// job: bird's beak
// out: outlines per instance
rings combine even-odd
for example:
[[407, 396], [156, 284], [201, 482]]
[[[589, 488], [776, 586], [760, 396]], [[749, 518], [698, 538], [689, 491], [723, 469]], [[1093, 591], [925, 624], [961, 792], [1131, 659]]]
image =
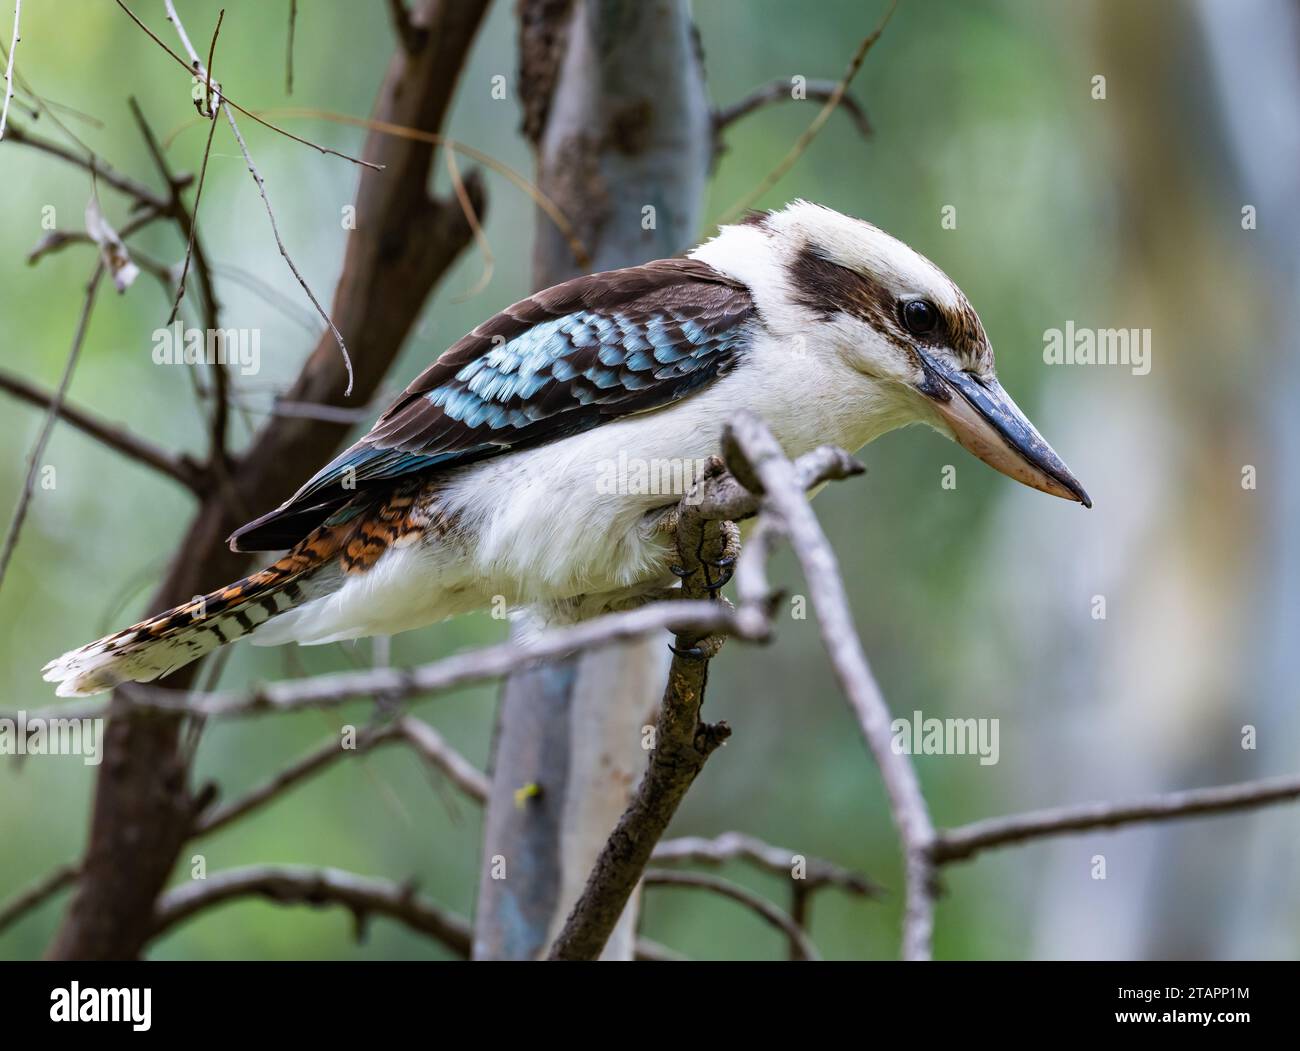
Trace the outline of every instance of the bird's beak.
[[994, 377], [979, 377], [972, 373], [955, 369], [935, 357], [918, 350], [925, 378], [918, 388], [928, 399], [961, 445], [996, 470], [1032, 488], [1092, 507], [1091, 500], [1082, 486]]

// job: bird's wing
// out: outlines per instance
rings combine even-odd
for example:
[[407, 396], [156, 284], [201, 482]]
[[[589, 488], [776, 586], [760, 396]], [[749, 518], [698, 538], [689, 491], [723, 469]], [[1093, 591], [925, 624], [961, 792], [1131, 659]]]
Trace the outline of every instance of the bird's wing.
[[451, 347], [395, 400], [368, 434], [316, 474], [282, 507], [238, 529], [229, 540], [237, 551], [275, 550], [291, 545], [366, 489], [390, 485], [394, 479], [452, 468], [507, 451], [560, 439], [628, 414], [660, 407], [681, 399], [730, 369], [746, 342], [756, 309], [745, 286], [692, 259], [672, 259], [573, 279], [518, 302], [482, 324]]

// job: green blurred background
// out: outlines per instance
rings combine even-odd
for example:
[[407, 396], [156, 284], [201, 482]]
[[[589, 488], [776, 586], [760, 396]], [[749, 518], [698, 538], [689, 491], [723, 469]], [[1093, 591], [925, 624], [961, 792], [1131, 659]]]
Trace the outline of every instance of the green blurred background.
[[[1092, 512], [1015, 486], [928, 430], [898, 431], [862, 451], [869, 475], [825, 490], [815, 505], [840, 556], [868, 653], [895, 713], [1000, 719], [1000, 763], [953, 755], [918, 758], [924, 789], [940, 826], [1036, 807], [1279, 774], [1300, 767], [1294, 685], [1296, 496], [1293, 492], [1295, 362], [1296, 6], [1287, 2], [1040, 3], [1029, 0], [905, 0], [853, 86], [877, 130], [868, 142], [839, 114], [760, 206], [804, 197], [874, 221], [931, 257], [965, 289], [994, 341], [1001, 379], [1093, 494]], [[948, 958], [1296, 956], [1296, 812], [1285, 810], [1045, 842], [949, 868], [937, 925], [936, 954]], [[877, 903], [821, 892], [812, 912], [812, 937], [829, 958], [891, 958], [897, 950], [902, 878], [880, 782], [826, 664], [813, 621], [784, 618], [772, 647], [728, 646], [712, 667], [708, 712], [737, 731], [688, 796], [672, 833], [710, 835], [732, 828], [864, 871], [891, 890]], [[137, 618], [191, 512], [185, 493], [61, 425], [44, 458], [57, 468], [57, 489], [38, 492], [0, 598], [2, 707], [36, 709], [53, 700], [38, 671], [49, 657]], [[402, 749], [384, 749], [334, 766], [255, 816], [186, 849], [176, 879], [199, 850], [211, 871], [260, 861], [326, 865], [405, 880], [461, 915], [474, 909], [482, 815]], [[18, 66], [39, 93], [97, 116], [104, 126], [69, 125], [118, 169], [158, 185], [124, 100], [134, 94], [157, 129], [193, 124], [187, 83], [113, 3], [40, 0], [25, 5]], [[65, 359], [92, 253], [76, 245], [26, 267], [47, 204], [63, 228], [80, 228], [89, 189], [86, 173], [17, 144], [0, 143], [0, 296], [5, 366], [52, 388]], [[245, 106], [305, 105], [366, 115], [394, 47], [384, 3], [300, 2], [293, 97], [283, 93], [287, 4], [229, 0], [216, 69]], [[228, 315], [262, 327], [263, 372], [237, 384], [250, 420], [258, 422], [314, 343], [319, 324], [277, 252], [254, 185], [228, 136], [218, 129], [200, 219]], [[703, 0], [695, 5], [712, 99], [722, 106], [774, 77], [836, 78], [881, 11], [879, 3]], [[157, 369], [141, 349], [169, 306], [147, 274], [122, 297], [103, 291], [69, 398], [177, 450], [203, 451], [203, 427], [184, 370]], [[207, 913], [157, 942], [154, 958], [429, 958], [442, 949], [380, 918], [357, 945], [348, 914], [243, 901]], [[0, 898], [82, 851], [94, 773], [76, 758], [0, 761]], [[483, 266], [471, 249], [440, 288], [390, 378], [394, 392], [468, 328], [528, 292], [532, 202], [504, 179], [486, 172], [495, 274], [485, 291], [458, 303]], [[288, 245], [315, 290], [332, 290], [346, 238], [338, 214], [353, 198], [358, 170], [244, 123]], [[513, 5], [497, 2], [472, 53], [447, 132], [525, 173], [532, 167], [515, 103], [491, 99], [490, 79], [517, 71]], [[695, 958], [773, 958], [784, 939], [739, 906], [695, 890], [650, 889], [643, 932]], [[194, 772], [232, 798], [337, 730], [335, 712], [209, 725]], [[783, 157], [818, 105], [785, 103], [747, 118], [728, 133], [705, 213], [716, 217]], [[1152, 329], [1153, 369], [1046, 367], [1042, 334], [1066, 324]], [[236, 648], [222, 685], [369, 664], [369, 643], [294, 651]], [[486, 686], [422, 702], [416, 709], [478, 765], [487, 761], [497, 689]], [[504, 626], [483, 615], [394, 638], [392, 661], [414, 664], [503, 636]], [[16, 501], [41, 414], [0, 395], [0, 504]], [[66, 904], [62, 895], [0, 934], [0, 957], [38, 957]], [[291, 130], [356, 153], [363, 130], [295, 119]], [[175, 232], [158, 224], [135, 243], [170, 264], [184, 252]], [[203, 131], [192, 125], [169, 147], [173, 166], [197, 171]], [[206, 41], [218, 4], [179, 3], [192, 35]], [[781, 882], [733, 864], [724, 874], [784, 902]], [[248, 272], [275, 290], [276, 306], [251, 293], [227, 268]], [[780, 558], [772, 577], [797, 595], [803, 587], [792, 559]], [[122, 197], [100, 191], [109, 222], [127, 219]], [[161, 5], [141, 2], [138, 11], [162, 33]], [[1241, 207], [1257, 206], [1259, 229], [1243, 230]], [[1258, 727], [1258, 748], [1240, 747], [1245, 724]], [[1242, 489], [1245, 464], [1258, 467], [1258, 489]], [[957, 229], [940, 227], [945, 205], [956, 206]], [[1107, 880], [1091, 878], [1096, 854], [1106, 856]], [[956, 466], [957, 489], [940, 486], [946, 464]], [[1093, 99], [1093, 76], [1107, 77], [1107, 98]]]

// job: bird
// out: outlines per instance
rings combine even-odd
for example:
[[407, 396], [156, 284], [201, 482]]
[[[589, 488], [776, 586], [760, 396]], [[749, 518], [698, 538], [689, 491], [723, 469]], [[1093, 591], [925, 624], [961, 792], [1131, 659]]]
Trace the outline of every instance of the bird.
[[366, 435], [314, 474], [290, 499], [230, 535], [233, 551], [287, 553], [239, 581], [56, 658], [43, 669], [61, 697], [98, 693], [125, 682], [149, 682], [246, 635], [255, 644], [318, 644], [397, 633], [489, 607], [526, 611], [539, 624], [574, 622], [663, 592], [674, 583], [675, 539], [654, 524], [681, 495], [596, 484], [603, 464], [700, 462], [718, 450], [725, 425], [742, 407], [760, 416], [792, 458], [828, 443], [853, 452], [884, 433], [915, 422], [931, 426], [998, 471], [1035, 489], [1091, 507], [1087, 493], [997, 380], [992, 347], [981, 320], [959, 287], [929, 259], [870, 223], [801, 199], [776, 210], [749, 214], [682, 256], [576, 277], [508, 306], [449, 347], [395, 399]]

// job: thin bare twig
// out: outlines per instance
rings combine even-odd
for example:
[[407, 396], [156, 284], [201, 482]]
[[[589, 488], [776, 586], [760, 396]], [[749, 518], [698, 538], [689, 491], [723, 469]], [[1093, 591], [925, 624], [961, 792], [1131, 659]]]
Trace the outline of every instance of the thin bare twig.
[[321, 304], [309, 286], [286, 249], [279, 233], [273, 209], [266, 190], [264, 180], [254, 163], [231, 112], [227, 108], [226, 117], [250, 171], [256, 183], [265, 206], [279, 251], [318, 313], [330, 329], [342, 354], [347, 374], [347, 382], [344, 392], [345, 397], [350, 395], [353, 387], [354, 376], [351, 358], [342, 336], [333, 320]]
[[863, 875], [826, 861], [772, 845], [747, 834], [732, 831], [713, 838], [687, 837], [661, 841], [655, 848], [651, 856], [654, 862], [689, 862], [719, 865], [732, 860], [745, 861], [768, 873], [783, 877], [811, 891], [832, 885], [857, 896], [874, 897], [884, 892], [881, 887]]
[[84, 342], [97, 289], [105, 270], [101, 256], [88, 282], [72, 343], [59, 385], [49, 405], [41, 432], [30, 454], [26, 477], [0, 553], [0, 586], [2, 584], [30, 504], [40, 466], [40, 461], [56, 423]]
[[[201, 64], [186, 35], [170, 0], [164, 0], [168, 11], [167, 16], [177, 27], [187, 51], [191, 55], [192, 63], [188, 63], [169, 47], [120, 0], [114, 0], [132, 21], [192, 76], [201, 74]], [[357, 158], [298, 136], [263, 119], [243, 107], [223, 93], [223, 101], [230, 107], [265, 127], [295, 141], [312, 148], [323, 154], [332, 155], [375, 170], [382, 170], [383, 166]]]
[[8, 128], [11, 141], [25, 144], [84, 169], [95, 177], [98, 181], [111, 187], [145, 205], [164, 213], [168, 210], [169, 202], [156, 194], [147, 186], [114, 170], [93, 153], [85, 157], [81, 157], [60, 144], [28, 133], [17, 125]]
[[36, 908], [61, 890], [75, 883], [79, 875], [79, 868], [77, 864], [69, 863], [54, 870], [12, 898], [0, 908], [0, 933], [28, 912]]
[[303, 328], [314, 337], [318, 337], [322, 329], [314, 312], [303, 308], [256, 275], [233, 264], [212, 263], [209, 267], [213, 273], [239, 284], [251, 292], [264, 302], [278, 310], [286, 317]]
[[[62, 249], [71, 244], [89, 244], [100, 248], [99, 243], [87, 231], [69, 231], [51, 230], [29, 252], [26, 258], [27, 265], [34, 265], [46, 256]], [[152, 223], [163, 217], [162, 213], [147, 207], [124, 225], [118, 233], [119, 240], [124, 241], [130, 236]], [[136, 251], [133, 246], [131, 254], [134, 259]]]
[[[292, 259], [284, 245], [262, 175], [255, 165], [231, 109], [238, 109], [242, 113], [246, 112], [228, 99], [222, 91], [221, 99], [227, 120], [248, 168], [257, 186], [269, 218], [273, 234], [280, 253], [319, 314], [329, 327], [341, 351], [347, 375], [347, 381], [344, 396], [350, 395], [353, 387], [354, 375], [350, 356], [342, 336], [331, 317], [321, 304]], [[208, 73], [189, 39], [176, 11], [172, 0], [164, 0], [168, 18], [175, 26], [183, 47], [190, 58], [195, 75], [208, 77]], [[117, 3], [130, 14], [121, 0]], [[132, 18], [144, 28], [142, 23], [132, 14]]]
[[54, 393], [44, 391], [19, 376], [0, 369], [0, 389], [29, 404], [48, 409], [54, 407], [60, 418], [106, 446], [179, 482], [196, 494], [203, 489], [202, 472], [194, 462], [185, 456], [179, 456], [132, 433], [124, 428], [100, 419], [81, 409], [68, 404]]
[[985, 850], [1061, 835], [1103, 829], [1111, 829], [1135, 823], [1186, 818], [1279, 804], [1300, 799], [1300, 776], [1292, 775], [1264, 780], [1158, 794], [1122, 802], [1102, 802], [1046, 809], [1015, 815], [987, 819], [939, 832], [932, 848], [932, 858], [940, 864], [966, 860]]
[[210, 834], [259, 809], [296, 785], [338, 760], [367, 753], [380, 745], [400, 740], [402, 735], [394, 726], [389, 725], [372, 729], [364, 728], [358, 731], [354, 749], [343, 749], [338, 735], [331, 735], [321, 745], [239, 798], [213, 810], [196, 822], [192, 835], [196, 837]]
[[352, 748], [343, 747], [338, 735], [331, 735], [321, 745], [243, 796], [209, 813], [197, 822], [193, 833], [195, 837], [210, 834], [259, 809], [290, 789], [338, 760], [366, 754], [381, 746], [394, 743], [408, 743], [423, 761], [441, 771], [471, 799], [480, 802], [487, 796], [487, 777], [444, 740], [429, 723], [411, 716], [404, 716], [391, 723], [359, 729]]
[[[591, 257], [564, 212], [529, 179], [490, 155], [470, 145], [437, 133], [390, 122], [358, 117], [317, 108], [297, 107], [266, 108], [260, 112], [285, 117], [319, 119], [359, 127], [400, 138], [443, 146], [478, 162], [506, 178], [529, 197], [547, 216], [565, 239], [578, 267], [586, 271], [591, 265]], [[188, 120], [169, 135], [169, 142], [183, 130], [196, 124], [198, 120]]]
[[716, 225], [726, 224], [741, 214], [768, 191], [789, 171], [802, 155], [839, 105], [870, 50], [880, 37], [897, 6], [897, 0], [891, 0], [890, 7], [874, 30], [863, 39], [854, 54], [845, 73], [821, 109], [784, 157], [755, 187], [736, 202], [725, 212]]
[[[795, 101], [790, 80], [786, 78], [776, 78], [754, 90], [730, 105], [714, 112], [713, 119], [715, 133], [720, 132], [739, 120], [765, 106], [785, 101]], [[873, 129], [864, 110], [853, 96], [845, 92], [840, 95], [837, 103], [852, 119], [859, 133], [864, 137], [873, 135]], [[805, 83], [806, 98], [824, 101], [834, 98], [839, 82], [827, 80], [812, 80]]]
[[[468, 921], [417, 893], [413, 884], [366, 877], [339, 869], [281, 865], [259, 865], [223, 871], [171, 890], [157, 903], [152, 938], [157, 938], [175, 926], [209, 908], [244, 897], [259, 896], [280, 904], [304, 904], [319, 908], [335, 904], [348, 909], [354, 916], [358, 936], [362, 935], [369, 916], [380, 915], [400, 923], [443, 944], [460, 959], [470, 957], [473, 931]], [[636, 940], [637, 959], [673, 961], [683, 957], [647, 939]]]
[[456, 750], [429, 723], [407, 714], [397, 721], [396, 728], [404, 740], [414, 748], [424, 761], [441, 772], [469, 798], [480, 803], [485, 802], [489, 792], [489, 781], [487, 776]]
[[16, 46], [20, 39], [19, 33], [20, 29], [21, 0], [15, 0], [15, 10], [12, 36], [7, 61], [5, 76], [6, 85], [3, 106], [0, 110], [0, 140], [3, 140], [8, 117], [9, 106], [14, 93], [13, 84], [13, 69]]
[[650, 869], [645, 871], [643, 878], [646, 885], [689, 887], [707, 890], [721, 895], [746, 906], [784, 934], [793, 946], [797, 946], [797, 958], [810, 961], [820, 960], [820, 955], [806, 933], [786, 912], [750, 890], [732, 882], [711, 874]]
[[[176, 288], [176, 293], [165, 327], [170, 327], [176, 318], [183, 298], [194, 246], [200, 202], [205, 182], [207, 168], [216, 126], [218, 122], [218, 113], [211, 110], [211, 78], [212, 58], [224, 15], [224, 8], [219, 13], [211, 42], [208, 65], [205, 74], [207, 80], [205, 97], [207, 110], [211, 118], [211, 125], [202, 157], [192, 210], [189, 219], [189, 228], [186, 251]], [[218, 437], [224, 448], [224, 433]], [[218, 396], [222, 401], [224, 392], [219, 392]], [[221, 106], [219, 93], [217, 105]], [[224, 425], [219, 429], [224, 432]]]
[[907, 959], [926, 959], [930, 956], [934, 906], [932, 849], [936, 833], [910, 759], [893, 751], [890, 712], [864, 654], [852, 616], [836, 557], [802, 491], [794, 468], [766, 426], [754, 415], [742, 410], [730, 426], [723, 446], [728, 449], [728, 461], [742, 477], [750, 473], [761, 487], [766, 501], [781, 517], [802, 570], [817, 616], [820, 633], [839, 683], [856, 716], [864, 738], [882, 774], [893, 818], [903, 844], [906, 887], [903, 957]]

